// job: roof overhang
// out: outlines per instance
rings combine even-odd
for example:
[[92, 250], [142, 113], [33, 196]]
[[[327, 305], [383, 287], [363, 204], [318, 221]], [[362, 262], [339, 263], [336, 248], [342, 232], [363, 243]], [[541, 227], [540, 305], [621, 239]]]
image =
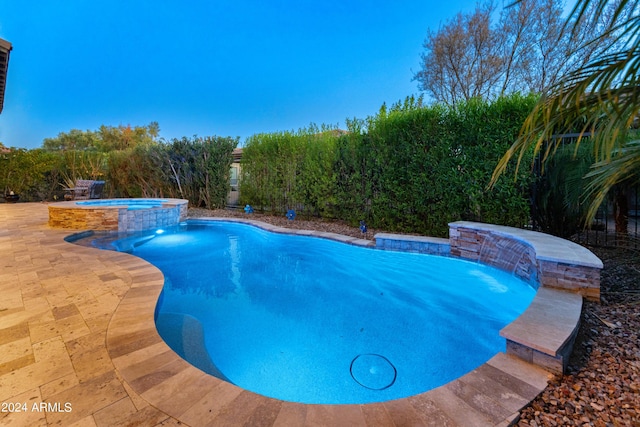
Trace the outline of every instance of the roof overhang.
[[5, 91], [10, 52], [12, 49], [12, 44], [5, 40], [0, 39], [0, 114], [3, 109]]

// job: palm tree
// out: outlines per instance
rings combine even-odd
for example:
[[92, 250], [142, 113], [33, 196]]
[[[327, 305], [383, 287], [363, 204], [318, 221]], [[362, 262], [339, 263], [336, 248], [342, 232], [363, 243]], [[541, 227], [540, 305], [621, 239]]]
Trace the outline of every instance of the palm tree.
[[[580, 25], [587, 17], [606, 21], [605, 28], [592, 42], [609, 38], [610, 48], [584, 65], [563, 76], [543, 95], [526, 120], [516, 141], [504, 155], [494, 171], [491, 183], [493, 185], [506, 168], [509, 161], [515, 156], [519, 167], [524, 154], [532, 149], [535, 155], [541, 154], [544, 165], [557, 149], [552, 135], [579, 131], [581, 135], [593, 133], [592, 137], [595, 162], [585, 177], [588, 181], [582, 197], [589, 205], [587, 212], [586, 224], [590, 224], [610, 190], [618, 183], [640, 181], [640, 135], [638, 123], [640, 108], [640, 4], [635, 0], [578, 0], [568, 21], [573, 23], [566, 30], [576, 34]], [[582, 138], [578, 138], [578, 146]]]

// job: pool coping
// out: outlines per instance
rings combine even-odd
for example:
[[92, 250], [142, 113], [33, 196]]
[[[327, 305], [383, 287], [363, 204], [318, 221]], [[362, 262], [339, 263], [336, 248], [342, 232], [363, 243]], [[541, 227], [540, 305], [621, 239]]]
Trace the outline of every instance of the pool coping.
[[[182, 205], [189, 202], [185, 199], [167, 198], [154, 198], [150, 197], [145, 199], [127, 198], [92, 199], [89, 200], [63, 201], [48, 203], [47, 205], [49, 209], [54, 208], [72, 208], [84, 210], [90, 210], [99, 207], [102, 209], [118, 209], [125, 208], [130, 204], [126, 201], [145, 200], [156, 200], [161, 202], [160, 206], [151, 207], [148, 209], [154, 209], [164, 207], [165, 205], [170, 206]], [[99, 202], [107, 202], [109, 201], [122, 201], [121, 204], [100, 205]]]
[[[312, 405], [282, 401], [255, 394], [209, 375], [187, 363], [164, 343], [155, 329], [154, 315], [155, 307], [164, 280], [161, 272], [151, 265], [145, 265], [144, 283], [134, 282], [114, 313], [107, 332], [107, 349], [116, 369], [133, 390], [152, 405], [187, 425], [235, 425], [244, 423], [266, 425], [332, 425], [348, 423], [354, 425], [403, 425], [407, 424], [434, 425], [510, 425], [517, 419], [520, 409], [525, 406], [543, 390], [552, 376], [548, 371], [504, 353], [499, 353], [482, 365], [459, 378], [435, 389], [411, 397], [378, 403], [347, 405]], [[272, 232], [319, 237], [372, 248], [374, 242], [333, 233], [283, 228], [251, 219], [223, 218], [199, 218], [197, 220], [247, 223]], [[176, 397], [175, 390], [180, 390], [181, 397]]]

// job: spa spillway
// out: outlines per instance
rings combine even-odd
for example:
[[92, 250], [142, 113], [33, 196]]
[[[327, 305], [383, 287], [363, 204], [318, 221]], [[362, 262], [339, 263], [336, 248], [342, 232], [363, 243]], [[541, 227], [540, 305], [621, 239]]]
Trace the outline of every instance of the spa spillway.
[[105, 199], [85, 201], [72, 201], [49, 204], [49, 225], [54, 228], [81, 230], [119, 231], [123, 232], [144, 230], [175, 225], [186, 219], [188, 207], [188, 200], [167, 198], [163, 199], [155, 198], [134, 199], [128, 198], [120, 199]]

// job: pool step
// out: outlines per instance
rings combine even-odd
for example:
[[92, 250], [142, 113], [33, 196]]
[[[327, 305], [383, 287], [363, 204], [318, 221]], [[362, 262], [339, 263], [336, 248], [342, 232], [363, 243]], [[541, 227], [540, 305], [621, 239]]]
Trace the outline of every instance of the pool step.
[[579, 328], [583, 300], [581, 295], [551, 288], [541, 287], [528, 308], [515, 320], [500, 331], [500, 335], [507, 340], [507, 353], [561, 375], [565, 372]]

